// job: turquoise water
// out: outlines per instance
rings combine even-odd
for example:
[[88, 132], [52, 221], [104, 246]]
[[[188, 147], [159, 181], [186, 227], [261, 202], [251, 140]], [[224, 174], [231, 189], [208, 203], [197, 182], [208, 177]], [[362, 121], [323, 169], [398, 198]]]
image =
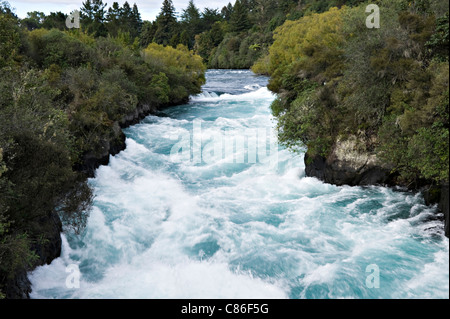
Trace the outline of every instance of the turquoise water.
[[293, 154], [277, 145], [270, 105], [274, 97], [266, 88], [267, 78], [253, 75], [250, 71], [210, 70], [202, 94], [193, 98], [189, 104], [171, 108], [161, 117], [149, 116], [141, 123], [126, 130], [127, 150], [112, 158], [108, 166], [101, 167], [90, 182], [95, 191], [95, 204], [84, 233], [79, 236], [64, 233], [62, 256], [49, 265], [39, 267], [29, 275], [33, 289], [31, 298], [449, 298], [449, 240], [443, 236], [443, 221], [436, 218], [435, 209], [426, 207], [420, 195], [379, 187], [336, 187], [305, 176], [303, 154]]

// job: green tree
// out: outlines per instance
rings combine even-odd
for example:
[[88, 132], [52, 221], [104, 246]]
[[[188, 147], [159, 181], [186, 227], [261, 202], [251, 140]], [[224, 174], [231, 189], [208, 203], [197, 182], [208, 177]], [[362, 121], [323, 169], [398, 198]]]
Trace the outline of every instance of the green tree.
[[135, 3], [132, 8], [127, 1], [123, 5], [122, 9], [120, 11], [118, 18], [119, 25], [122, 32], [128, 32], [131, 38], [133, 39], [139, 36], [142, 26], [142, 20], [138, 8]]
[[154, 36], [156, 32], [157, 28], [156, 22], [144, 21], [142, 25], [141, 33], [140, 34], [139, 39], [139, 43], [141, 47], [146, 47], [151, 43], [153, 42]]
[[431, 58], [435, 58], [440, 61], [448, 61], [449, 43], [449, 14], [448, 11], [445, 15], [436, 19], [436, 26], [434, 31], [430, 38], [426, 44], [427, 49], [429, 50], [428, 54], [429, 54]]
[[[92, 201], [92, 193], [86, 178], [92, 175], [98, 162], [102, 161], [110, 152], [122, 148], [125, 138], [120, 126], [129, 124], [130, 117], [135, 118], [137, 113], [178, 103], [186, 103], [190, 95], [199, 93], [205, 80], [203, 60], [185, 47], [165, 47], [154, 44], [141, 52], [125, 38], [128, 34], [119, 29], [117, 36], [103, 37], [83, 32], [41, 28], [30, 31], [20, 27], [20, 22], [6, 3], [0, 3], [0, 289], [0, 298], [9, 297], [18, 274], [22, 275], [35, 267], [51, 261], [50, 250], [56, 254], [61, 230], [61, 222], [65, 229], [77, 232], [83, 229]], [[137, 8], [131, 10], [132, 21], [139, 21]], [[85, 4], [87, 8], [93, 7], [91, 2]]]
[[222, 17], [218, 10], [205, 7], [201, 15], [202, 21], [202, 30], [206, 31], [210, 29], [216, 22], [221, 21], [222, 21]]
[[206, 31], [200, 34], [196, 35], [194, 49], [196, 53], [203, 57], [203, 58], [209, 66], [209, 60], [212, 59], [212, 53], [223, 40], [226, 33], [225, 29], [227, 26], [227, 22], [216, 22], [209, 31]]
[[154, 43], [165, 45], [169, 45], [171, 40], [178, 31], [178, 23], [175, 14], [175, 8], [173, 5], [172, 0], [164, 0], [161, 10], [159, 14], [156, 19], [156, 29], [154, 37]]
[[121, 25], [120, 18], [122, 14], [122, 10], [119, 5], [118, 2], [113, 2], [113, 4], [108, 10], [106, 14], [106, 19], [107, 23], [106, 25], [108, 32], [109, 35], [113, 36], [117, 36], [119, 32]]
[[15, 60], [19, 57], [21, 43], [20, 40], [20, 30], [17, 24], [18, 20], [16, 16], [12, 13], [8, 4], [6, 3], [0, 3], [0, 68], [5, 66], [14, 64]]
[[257, 0], [256, 3], [255, 9], [253, 15], [253, 17], [260, 30], [264, 30], [264, 29], [269, 23], [271, 19], [275, 16], [277, 9], [277, 5], [276, 1], [270, 0]]
[[87, 0], [82, 3], [81, 14], [81, 22], [83, 29], [97, 37], [100, 36], [104, 36], [107, 34], [107, 30], [105, 24], [104, 25], [106, 12], [105, 8], [107, 4], [104, 4], [102, 0]]
[[46, 29], [51, 29], [53, 28], [61, 30], [65, 30], [67, 29], [66, 24], [67, 15], [61, 12], [51, 12], [50, 14], [46, 16], [42, 24], [42, 27]]
[[242, 0], [236, 0], [233, 9], [230, 19], [230, 24], [232, 33], [233, 32], [241, 32], [246, 31], [250, 29], [251, 25], [248, 14], [248, 10]]
[[132, 30], [131, 34], [133, 38], [134, 37], [138, 37], [141, 31], [142, 26], [143, 22], [138, 8], [136, 4], [133, 4], [133, 6], [131, 16], [130, 26]]
[[335, 1], [337, 5], [349, 4], [358, 6], [327, 9], [328, 4], [321, 2], [314, 3], [306, 1], [302, 4], [324, 13], [309, 13], [294, 21], [289, 20], [275, 30], [274, 42], [269, 51], [269, 55], [254, 65], [254, 69], [270, 75], [269, 89], [279, 94], [271, 109], [278, 120], [278, 133], [280, 142], [295, 149], [299, 146], [307, 146], [309, 155], [330, 156], [332, 149], [342, 140], [356, 137], [360, 141], [358, 147], [393, 167], [392, 173], [398, 174], [397, 181], [403, 185], [440, 184], [448, 182], [448, 109], [448, 14], [435, 15], [433, 10], [435, 1], [380, 1], [380, 7], [383, 12], [383, 28], [375, 31], [364, 27], [365, 5], [358, 5], [360, 1]]
[[61, 218], [76, 220], [80, 223], [84, 223], [91, 198], [91, 191], [85, 180], [72, 169], [74, 162], [73, 141], [69, 132], [67, 115], [60, 109], [56, 108], [53, 104], [58, 92], [50, 88], [45, 72], [33, 69], [0, 69], [1, 98], [0, 115], [0, 146], [2, 153], [0, 184], [2, 195], [0, 216], [2, 227], [0, 234], [0, 287], [18, 273], [31, 269], [39, 261], [34, 249], [42, 246], [42, 241], [54, 239], [54, 229], [48, 221], [55, 213], [60, 213]]
[[228, 21], [232, 18], [231, 17], [233, 10], [233, 5], [230, 3], [229, 3], [221, 9], [222, 18], [226, 21]]
[[202, 29], [202, 24], [201, 15], [199, 9], [195, 5], [193, 0], [190, 0], [186, 9], [183, 9], [183, 12], [181, 16], [181, 22], [183, 31], [182, 36], [182, 42], [187, 42], [186, 45], [191, 49], [193, 48], [195, 41], [195, 35], [201, 33]]
[[26, 18], [22, 19], [21, 24], [26, 27], [29, 31], [36, 29], [41, 28], [45, 19], [45, 14], [42, 12], [36, 11], [32, 11], [34, 12], [28, 12]]

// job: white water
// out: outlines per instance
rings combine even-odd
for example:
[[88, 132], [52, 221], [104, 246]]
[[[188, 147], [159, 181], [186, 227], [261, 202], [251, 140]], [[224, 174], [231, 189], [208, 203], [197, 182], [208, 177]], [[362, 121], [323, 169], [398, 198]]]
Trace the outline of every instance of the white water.
[[[207, 142], [218, 132], [233, 132], [238, 135], [253, 129], [274, 127], [269, 106], [274, 97], [265, 87], [267, 78], [254, 76], [248, 71], [213, 70], [208, 72], [203, 94], [193, 98], [190, 104], [166, 110], [168, 117], [150, 116], [140, 124], [126, 130], [128, 149], [111, 159], [110, 164], [98, 169], [96, 178], [90, 181], [96, 192], [95, 204], [84, 233], [78, 237], [71, 234], [64, 234], [62, 256], [49, 265], [39, 267], [29, 276], [33, 286], [32, 298], [449, 298], [449, 240], [443, 236], [442, 221], [435, 218], [435, 209], [426, 207], [419, 195], [378, 187], [336, 187], [305, 176], [302, 154], [296, 155], [281, 148], [269, 156], [267, 161], [250, 164], [248, 155], [239, 150], [230, 158], [204, 163], [170, 153], [175, 144], [184, 138], [194, 144], [193, 123], [201, 120], [201, 142]], [[380, 276], [380, 288], [370, 288], [365, 280], [371, 273], [365, 271], [368, 265], [377, 265]], [[80, 269], [79, 287], [67, 283], [74, 265]], [[258, 141], [249, 137], [245, 142], [249, 148]], [[231, 163], [242, 154], [247, 162]], [[232, 134], [221, 136], [228, 142], [236, 137]], [[272, 132], [272, 145], [276, 135]]]

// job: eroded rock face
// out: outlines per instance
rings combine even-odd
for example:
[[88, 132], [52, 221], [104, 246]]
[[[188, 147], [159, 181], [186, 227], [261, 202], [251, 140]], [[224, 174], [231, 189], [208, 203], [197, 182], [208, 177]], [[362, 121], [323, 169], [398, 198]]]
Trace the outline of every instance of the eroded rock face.
[[444, 226], [445, 232], [445, 236], [449, 237], [449, 184], [447, 183], [441, 186], [441, 195], [440, 197], [438, 206], [440, 210], [444, 215], [445, 222]]
[[391, 173], [392, 168], [379, 160], [374, 154], [366, 150], [360, 140], [354, 137], [344, 140], [339, 140], [334, 146], [327, 158], [320, 156], [311, 157], [308, 153], [305, 156], [306, 172], [307, 176], [315, 177], [327, 183], [338, 185], [360, 186], [365, 185], [392, 185], [395, 175]]
[[7, 299], [28, 299], [30, 298], [29, 294], [31, 293], [31, 283], [28, 278], [27, 271], [22, 271], [15, 275], [11, 280], [7, 281], [6, 286], [5, 294]]
[[125, 144], [126, 137], [122, 130], [122, 129], [138, 123], [147, 116], [151, 114], [158, 114], [158, 109], [157, 107], [145, 104], [139, 106], [132, 112], [124, 116], [121, 120], [114, 123], [111, 130], [109, 138], [103, 140], [100, 147], [91, 152], [83, 154], [82, 158], [82, 162], [73, 168], [78, 171], [83, 172], [90, 178], [95, 177], [95, 170], [102, 165], [108, 165], [110, 156], [115, 156], [126, 148], [126, 142]]
[[100, 149], [95, 150], [95, 152], [91, 152], [87, 153], [82, 156], [82, 163], [75, 166], [75, 170], [85, 173], [88, 177], [95, 177], [95, 171], [99, 166], [104, 165], [108, 165], [110, 157], [115, 155], [119, 153], [127, 147], [125, 142], [126, 138], [124, 133], [119, 129], [110, 140], [104, 140]]

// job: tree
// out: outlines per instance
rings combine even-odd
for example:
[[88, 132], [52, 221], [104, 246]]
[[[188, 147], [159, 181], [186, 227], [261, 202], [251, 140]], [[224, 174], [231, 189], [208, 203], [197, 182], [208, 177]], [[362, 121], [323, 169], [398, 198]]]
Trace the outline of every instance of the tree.
[[429, 40], [426, 44], [428, 50], [429, 55], [441, 61], [448, 61], [449, 45], [449, 13], [447, 12], [444, 16], [436, 19], [436, 27], [435, 31]]
[[107, 4], [103, 4], [102, 0], [86, 0], [83, 4], [81, 11], [81, 23], [84, 28], [87, 32], [92, 34], [97, 37], [100, 36], [107, 36], [107, 30], [105, 24], [104, 25], [105, 19], [105, 8]]
[[224, 20], [228, 21], [232, 18], [231, 17], [233, 10], [233, 5], [230, 3], [228, 3], [228, 5], [223, 7], [221, 11], [222, 16]]
[[132, 37], [138, 37], [141, 31], [142, 26], [143, 22], [137, 6], [138, 5], [134, 4], [133, 7], [131, 15], [131, 23], [130, 28], [131, 26], [132, 31], [131, 33]]
[[120, 18], [122, 14], [122, 10], [117, 2], [114, 2], [112, 6], [108, 10], [107, 15], [106, 13], [107, 29], [109, 34], [113, 36], [117, 36], [120, 28]]
[[140, 46], [146, 48], [149, 44], [153, 42], [154, 36], [156, 32], [157, 26], [156, 27], [156, 22], [144, 21], [142, 26], [141, 31], [139, 38], [139, 42]]
[[255, 9], [253, 14], [255, 23], [259, 26], [260, 30], [263, 30], [265, 26], [267, 26], [269, 22], [276, 14], [278, 10], [277, 9], [277, 4], [275, 1], [271, 0], [257, 0], [256, 4], [255, 5]]
[[[111, 37], [94, 37], [94, 33], [72, 32], [41, 28], [30, 31], [25, 29], [8, 5], [0, 1], [0, 298], [18, 297], [23, 293], [17, 289], [17, 280], [38, 265], [50, 262], [58, 252], [61, 229], [80, 231], [84, 226], [93, 199], [86, 175], [92, 176], [95, 169], [104, 156], [124, 146], [125, 136], [119, 127], [150, 105], [155, 108], [188, 101], [190, 95], [199, 93], [205, 80], [202, 59], [182, 46], [177, 49], [155, 45], [148, 50], [136, 51], [119, 39]], [[85, 18], [94, 21], [96, 9], [92, 1], [85, 1]], [[140, 20], [137, 8], [130, 8], [133, 23]], [[110, 14], [119, 12], [120, 7], [114, 4]], [[114, 14], [114, 21], [120, 15]]]
[[50, 14], [46, 16], [43, 22], [42, 27], [46, 29], [50, 29], [55, 28], [60, 30], [64, 30], [68, 27], [66, 27], [66, 23], [67, 15], [61, 12], [51, 12]]
[[0, 4], [0, 14], [5, 14], [13, 16], [13, 17], [17, 18], [17, 17], [13, 12], [13, 11], [10, 6], [10, 4], [6, 1], [1, 1]]
[[20, 45], [20, 32], [19, 28], [17, 24], [17, 17], [10, 11], [9, 6], [0, 3], [0, 68], [4, 66], [14, 64], [14, 59], [19, 55]]
[[238, 33], [246, 31], [250, 29], [251, 25], [248, 14], [248, 10], [247, 9], [242, 1], [243, 0], [236, 0], [231, 16], [230, 21], [231, 28], [232, 32], [236, 32]]
[[193, 0], [190, 0], [186, 9], [183, 9], [183, 12], [181, 16], [181, 20], [186, 23], [188, 24], [193, 23], [198, 23], [198, 22], [200, 19], [200, 12], [198, 8], [195, 5]]
[[132, 9], [128, 2], [126, 1], [125, 1], [121, 10], [119, 17], [120, 28], [122, 32], [134, 33], [132, 29], [131, 31], [132, 26], [133, 14]]
[[205, 8], [202, 14], [203, 25], [202, 26], [203, 30], [209, 30], [216, 22], [221, 21], [223, 19], [221, 14], [217, 9]]
[[41, 28], [43, 23], [45, 19], [45, 14], [42, 12], [36, 11], [32, 11], [34, 12], [29, 12], [27, 13], [27, 17], [22, 20], [21, 23], [24, 26], [30, 31], [36, 29]]
[[140, 13], [135, 3], [132, 8], [127, 1], [123, 5], [122, 9], [120, 11], [119, 18], [120, 29], [122, 33], [128, 33], [131, 39], [138, 37], [141, 31], [142, 26], [142, 22]]
[[139, 36], [142, 26], [142, 22], [140, 13], [135, 3], [131, 9], [131, 7], [128, 2], [124, 3], [122, 9], [117, 2], [114, 2], [112, 6], [108, 10], [106, 16], [108, 34], [114, 37], [116, 37], [122, 34], [128, 34], [131, 41], [135, 38]]
[[180, 37], [180, 41], [191, 49], [193, 48], [195, 41], [195, 35], [201, 33], [202, 27], [201, 23], [202, 23], [199, 9], [194, 4], [193, 0], [190, 0], [187, 8], [183, 10], [181, 18], [181, 22], [183, 26], [183, 31]]
[[175, 14], [175, 9], [173, 5], [172, 0], [164, 0], [161, 10], [160, 14], [156, 17], [156, 29], [154, 37], [154, 42], [164, 45], [169, 45], [171, 40], [174, 36], [178, 30], [178, 23]]

